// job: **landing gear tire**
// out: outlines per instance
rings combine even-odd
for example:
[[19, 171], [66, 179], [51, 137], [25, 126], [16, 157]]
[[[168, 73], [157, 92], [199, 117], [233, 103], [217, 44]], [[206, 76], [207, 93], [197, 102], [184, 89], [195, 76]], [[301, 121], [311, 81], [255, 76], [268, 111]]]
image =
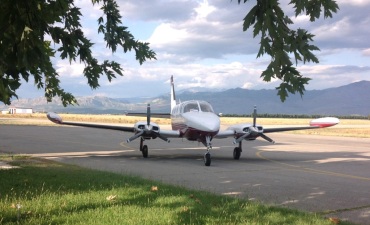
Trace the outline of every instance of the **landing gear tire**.
[[143, 157], [146, 158], [148, 157], [148, 149], [147, 145], [143, 145], [142, 149], [141, 149]]
[[233, 157], [235, 160], [239, 160], [239, 159], [241, 155], [241, 149], [239, 147], [235, 147], [233, 153]]
[[210, 166], [211, 164], [211, 157], [210, 153], [206, 153], [204, 156], [204, 160], [205, 166]]

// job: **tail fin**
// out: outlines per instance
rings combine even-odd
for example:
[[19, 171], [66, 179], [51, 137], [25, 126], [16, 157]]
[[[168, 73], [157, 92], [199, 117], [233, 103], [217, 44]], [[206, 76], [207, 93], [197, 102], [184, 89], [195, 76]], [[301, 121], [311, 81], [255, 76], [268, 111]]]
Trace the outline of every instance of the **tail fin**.
[[175, 94], [174, 85], [173, 76], [171, 76], [171, 113], [174, 107], [175, 107], [177, 103], [176, 102], [176, 98]]

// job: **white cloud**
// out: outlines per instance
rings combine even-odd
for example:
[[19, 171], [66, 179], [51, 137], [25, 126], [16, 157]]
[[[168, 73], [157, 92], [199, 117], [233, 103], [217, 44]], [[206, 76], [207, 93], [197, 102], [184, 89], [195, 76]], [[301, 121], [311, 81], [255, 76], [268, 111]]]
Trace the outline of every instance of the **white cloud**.
[[364, 56], [370, 56], [370, 48], [363, 50], [362, 53]]
[[362, 80], [369, 80], [368, 75], [370, 71], [370, 66], [358, 66], [336, 65], [312, 65], [308, 66], [306, 65], [298, 68], [302, 73], [308, 77], [313, 79], [308, 83], [310, 83], [306, 89], [323, 89], [332, 87], [336, 87], [351, 83]]
[[249, 82], [247, 82], [243, 84], [241, 88], [246, 89], [251, 89], [253, 86], [253, 84]]
[[349, 0], [351, 1], [345, 0], [337, 0], [337, 2], [339, 6], [346, 5], [361, 6], [363, 6], [370, 5], [370, 0]]
[[65, 60], [63, 61], [61, 60], [56, 63], [56, 70], [59, 75], [63, 77], [74, 77], [74, 78], [83, 76], [83, 72], [85, 65], [83, 64], [78, 63], [74, 62], [68, 63], [70, 62]]
[[216, 10], [216, 7], [209, 5], [208, 0], [205, 0], [199, 4], [199, 6], [194, 9], [196, 13], [196, 17], [195, 18], [199, 20], [204, 19], [211, 13]]
[[148, 41], [149, 42], [150, 42], [154, 49], [155, 48], [166, 48], [166, 45], [171, 44], [175, 44], [180, 42], [188, 37], [188, 32], [184, 29], [178, 29], [174, 28], [172, 24], [166, 23], [162, 23], [164, 24], [161, 24], [157, 27]]
[[[246, 32], [242, 31], [243, 18], [255, 2], [251, 1], [239, 5], [236, 1], [214, 0], [173, 0], [169, 1], [159, 0], [118, 0], [122, 16], [123, 25], [139, 34], [145, 33], [146, 40], [155, 51], [159, 60], [146, 62], [141, 67], [136, 60], [134, 53], [125, 54], [120, 50], [113, 54], [106, 47], [102, 36], [97, 34], [97, 23], [96, 19], [102, 15], [98, 5], [92, 6], [90, 0], [79, 0], [75, 2], [84, 15], [82, 21], [84, 33], [95, 43], [92, 53], [99, 60], [107, 59], [119, 62], [124, 70], [124, 76], [114, 79], [110, 84], [105, 78], [101, 79], [101, 86], [96, 92], [110, 96], [149, 95], [153, 96], [168, 92], [168, 85], [163, 85], [173, 74], [175, 78], [175, 82], [178, 88], [198, 87], [205, 88], [225, 89], [238, 87], [245, 88], [273, 88], [278, 85], [280, 81], [275, 79], [268, 84], [259, 77], [270, 61], [268, 56], [256, 59], [259, 48], [259, 38], [252, 38], [252, 28]], [[314, 44], [320, 48], [322, 52], [314, 52], [319, 56], [320, 64], [299, 64], [298, 68], [302, 75], [314, 78], [306, 89], [319, 89], [343, 85], [356, 80], [369, 80], [368, 58], [370, 54], [368, 40], [370, 33], [368, 26], [370, 22], [370, 0], [358, 0], [350, 1], [338, 0], [340, 10], [331, 18], [325, 19], [321, 18], [312, 24], [307, 15], [301, 15], [296, 18], [292, 17], [296, 28], [303, 28], [316, 35]], [[82, 73], [83, 64], [64, 62], [57, 60], [55, 66], [63, 79], [61, 85], [77, 95], [92, 94]], [[289, 16], [294, 15], [292, 5], [287, 1], [281, 1], [281, 7], [287, 11]], [[77, 88], [80, 82], [84, 84], [84, 88]]]
[[312, 33], [316, 34], [317, 38], [315, 39], [340, 39], [351, 31], [351, 25], [349, 22], [348, 18], [345, 17], [338, 21], [334, 23], [328, 24], [326, 24], [317, 28], [312, 31]]

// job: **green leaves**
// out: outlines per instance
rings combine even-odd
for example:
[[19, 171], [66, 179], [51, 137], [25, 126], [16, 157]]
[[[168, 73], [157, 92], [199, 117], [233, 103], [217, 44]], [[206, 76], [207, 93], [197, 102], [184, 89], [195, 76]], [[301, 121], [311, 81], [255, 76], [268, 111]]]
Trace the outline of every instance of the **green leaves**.
[[290, 4], [294, 5], [295, 11], [295, 15], [297, 16], [305, 11], [306, 11], [306, 15], [310, 15], [310, 21], [314, 21], [320, 17], [322, 9], [323, 9], [324, 13], [324, 18], [331, 17], [332, 17], [332, 13], [336, 13], [339, 8], [338, 4], [333, 0], [313, 0], [315, 1], [309, 0], [291, 0]]
[[1, 101], [5, 104], [10, 104], [10, 98], [13, 97], [17, 97], [16, 92], [15, 94], [14, 90], [18, 89], [20, 85], [21, 85], [19, 81], [11, 78], [5, 77], [6, 78], [2, 77], [0, 79], [0, 101]]
[[[244, 20], [243, 27], [243, 31], [246, 31], [249, 27], [255, 23], [258, 16], [259, 16], [258, 5], [255, 5], [245, 17], [243, 20]], [[257, 32], [258, 34], [262, 27], [259, 27], [255, 29], [256, 33], [254, 33], [254, 36], [256, 36], [256, 34]], [[258, 25], [262, 25], [260, 22]], [[239, 2], [240, 4], [240, 1]]]
[[[291, 57], [293, 57], [296, 65], [300, 62], [306, 63], [307, 62], [319, 63], [318, 59], [312, 52], [320, 49], [312, 44], [314, 35], [303, 29], [291, 30], [289, 25], [294, 23], [284, 12], [279, 5], [279, 0], [270, 0], [260, 1], [258, 0], [255, 5], [244, 18], [243, 31], [247, 30], [253, 26], [253, 37], [260, 35], [260, 46], [257, 57], [267, 54], [271, 56], [271, 61], [267, 68], [262, 72], [261, 76], [265, 82], [269, 82], [273, 79], [279, 79], [283, 82], [277, 88], [281, 101], [285, 101], [289, 93], [293, 94], [298, 93], [303, 96], [306, 86], [311, 78], [303, 77], [293, 65]], [[320, 17], [323, 8], [325, 18], [332, 17], [332, 13], [337, 12], [338, 6], [334, 0], [291, 0], [289, 4], [292, 4], [295, 9], [296, 16], [306, 11], [306, 15], [310, 15], [310, 20], [313, 21]], [[238, 0], [239, 5], [242, 0]]]
[[[107, 17], [100, 17], [98, 20], [99, 27], [98, 28], [98, 32], [104, 34], [104, 39], [108, 48], [112, 49], [112, 52], [116, 52], [118, 46], [122, 47], [124, 52], [134, 50], [136, 54], [136, 60], [139, 60], [140, 65], [148, 59], [156, 59], [156, 53], [149, 48], [149, 43], [145, 43], [135, 40], [133, 35], [128, 31], [126, 27], [118, 25], [121, 24], [121, 19], [116, 2], [112, 0], [104, 0], [101, 8], [104, 13]], [[100, 0], [95, 0], [93, 4], [101, 2]]]
[[[21, 85], [21, 78], [28, 82], [33, 75], [35, 86], [40, 89], [44, 88], [46, 100], [51, 101], [53, 97], [60, 96], [64, 106], [71, 104], [77, 104], [76, 100], [72, 94], [64, 91], [60, 86], [59, 75], [53, 67], [52, 58], [58, 53], [61, 59], [71, 62], [78, 60], [85, 65], [84, 74], [90, 87], [94, 89], [99, 87], [99, 79], [105, 75], [110, 82], [118, 75], [123, 77], [123, 70], [118, 62], [105, 60], [100, 62], [92, 55], [91, 48], [93, 44], [83, 33], [80, 21], [81, 14], [80, 9], [74, 6], [74, 0], [60, 0], [56, 1], [40, 0], [15, 0], [2, 2], [0, 8], [0, 101], [10, 105], [11, 98], [17, 97], [16, 91]], [[92, 0], [92, 4], [101, 3], [104, 16], [98, 19], [98, 32], [104, 34], [104, 40], [113, 53], [120, 48], [125, 52], [135, 50], [136, 58], [140, 64], [149, 59], [155, 59], [155, 53], [149, 48], [149, 44], [135, 40], [134, 36], [121, 23], [121, 18], [116, 0]], [[50, 36], [53, 41], [46, 41], [45, 36]]]

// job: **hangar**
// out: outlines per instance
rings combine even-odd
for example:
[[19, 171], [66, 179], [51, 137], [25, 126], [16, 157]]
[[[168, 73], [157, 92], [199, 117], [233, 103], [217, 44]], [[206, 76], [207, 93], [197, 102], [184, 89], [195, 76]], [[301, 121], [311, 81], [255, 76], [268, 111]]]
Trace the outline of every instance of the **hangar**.
[[14, 107], [10, 107], [8, 111], [10, 115], [11, 114], [32, 114], [33, 112], [32, 108], [22, 108]]

